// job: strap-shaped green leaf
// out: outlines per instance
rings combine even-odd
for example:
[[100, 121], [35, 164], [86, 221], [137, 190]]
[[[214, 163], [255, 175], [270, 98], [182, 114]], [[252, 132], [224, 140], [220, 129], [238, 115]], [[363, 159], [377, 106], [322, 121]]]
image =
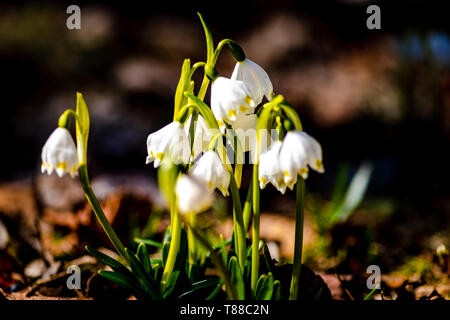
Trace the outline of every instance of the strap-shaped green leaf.
[[206, 41], [207, 47], [207, 62], [210, 63], [213, 56], [214, 50], [214, 46], [212, 34], [210, 29], [204, 19], [202, 15], [198, 12], [197, 13], [201, 21], [205, 34]]
[[180, 77], [176, 90], [174, 102], [174, 113], [173, 120], [175, 121], [179, 110], [184, 104], [185, 97], [184, 95], [184, 91], [189, 90], [190, 82], [189, 76], [191, 67], [190, 66], [190, 59], [185, 59], [183, 63]]
[[85, 246], [86, 251], [103, 263], [109, 266], [114, 270], [123, 273], [127, 273], [127, 270], [130, 274], [131, 273], [128, 268], [118, 261], [107, 255], [91, 247], [87, 246]]
[[234, 287], [235, 287], [237, 296], [236, 298], [239, 300], [244, 300], [245, 298], [245, 286], [243, 276], [239, 264], [238, 260], [236, 256], [232, 256], [229, 262], [228, 269], [231, 275], [231, 282]]
[[198, 290], [209, 287], [213, 286], [217, 286], [218, 284], [222, 284], [220, 279], [206, 279], [193, 283], [190, 288], [191, 289], [178, 296], [178, 300], [179, 299], [186, 296], [198, 291]]
[[167, 299], [174, 290], [176, 286], [177, 281], [180, 274], [180, 271], [178, 270], [174, 270], [171, 274], [167, 285], [163, 295], [163, 299]]
[[151, 263], [149, 257], [148, 251], [146, 246], [144, 243], [140, 243], [137, 250], [137, 256], [142, 264], [148, 275], [149, 273], [150, 275], [151, 267]]
[[267, 244], [264, 244], [264, 258], [265, 264], [269, 272], [273, 272], [274, 265], [273, 260], [270, 254]]
[[162, 251], [162, 259], [163, 269], [165, 266], [167, 261], [168, 255], [170, 249], [170, 245], [171, 241], [166, 241], [163, 246]]
[[108, 271], [104, 270], [99, 270], [98, 274], [106, 279], [115, 283], [124, 288], [131, 290], [135, 296], [139, 299], [144, 299], [148, 297], [148, 295], [140, 286], [138, 282], [131, 278], [121, 273], [117, 272]]
[[221, 283], [217, 285], [214, 289], [214, 290], [204, 299], [208, 301], [212, 300], [221, 292], [222, 288], [222, 283]]
[[272, 296], [272, 300], [281, 300], [281, 282], [279, 280], [275, 280], [274, 283], [273, 293]]
[[76, 121], [76, 133], [77, 147], [79, 166], [86, 164], [87, 160], [87, 145], [89, 133], [90, 123], [89, 111], [86, 103], [81, 93], [77, 92], [77, 99], [76, 112], [79, 121]]
[[161, 248], [164, 246], [161, 243], [150, 239], [138, 238], [137, 236], [135, 239], [134, 237], [134, 241], [138, 243], [145, 243], [147, 245], [152, 246], [157, 248]]
[[255, 296], [256, 300], [270, 300], [272, 297], [274, 286], [274, 281], [272, 273], [268, 273], [268, 276], [262, 275], [258, 281], [256, 289], [256, 293]]
[[150, 277], [146, 271], [137, 257], [126, 247], [126, 252], [130, 259], [131, 266], [133, 271], [136, 275], [145, 291], [149, 293], [151, 297], [155, 300], [161, 300], [161, 295], [154, 282]]

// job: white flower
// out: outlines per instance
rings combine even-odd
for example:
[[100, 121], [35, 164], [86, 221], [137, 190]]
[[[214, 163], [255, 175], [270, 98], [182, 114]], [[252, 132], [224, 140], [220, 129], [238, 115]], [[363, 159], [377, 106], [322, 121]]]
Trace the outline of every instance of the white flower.
[[315, 170], [322, 173], [324, 172], [322, 161], [322, 150], [320, 144], [312, 137], [305, 132], [296, 130], [297, 131], [289, 131], [284, 138], [282, 147], [280, 151], [280, 167], [284, 173], [286, 185], [291, 189], [292, 189], [297, 180], [297, 175], [302, 176], [305, 180], [308, 176], [308, 165]]
[[229, 79], [229, 78], [219, 77], [213, 81], [211, 88], [211, 108], [221, 127], [223, 126], [223, 122], [227, 122], [229, 123], [236, 120], [237, 115], [242, 114], [248, 114], [253, 112], [256, 106], [255, 102], [252, 97], [251, 93], [243, 81]]
[[237, 120], [232, 123], [232, 127], [236, 134], [240, 142], [244, 152], [254, 149], [256, 142], [256, 136], [257, 118], [256, 114], [250, 114], [248, 115], [240, 115], [235, 119]]
[[173, 163], [178, 164], [182, 163], [184, 164], [188, 163], [190, 155], [190, 146], [188, 137], [185, 132], [182, 125], [178, 122], [174, 121], [161, 129], [149, 135], [147, 139], [147, 144], [148, 156], [146, 160], [147, 164], [154, 161], [154, 166], [156, 169], [164, 158], [169, 158]]
[[42, 158], [42, 164], [41, 169], [42, 173], [46, 172], [50, 175], [54, 169], [60, 178], [67, 172], [72, 177], [77, 176], [78, 165], [77, 150], [73, 139], [70, 133], [67, 129], [58, 127], [50, 136], [43, 147], [41, 156]]
[[273, 86], [270, 79], [265, 70], [260, 67], [259, 65], [247, 58], [241, 62], [237, 62], [231, 77], [231, 79], [243, 81], [247, 86], [250, 91], [253, 98], [257, 106], [262, 100], [264, 95], [266, 96], [267, 100], [271, 100], [273, 92]]
[[175, 187], [175, 191], [177, 198], [177, 203], [180, 214], [198, 213], [205, 210], [211, 206], [214, 200], [213, 194], [202, 181], [190, 176], [183, 174], [177, 179]]
[[261, 153], [259, 160], [259, 171], [258, 169], [259, 176], [260, 188], [264, 189], [269, 182], [273, 184], [280, 192], [284, 194], [286, 190], [286, 185], [284, 181], [284, 176], [283, 172], [280, 168], [279, 158], [282, 145], [282, 141], [274, 141], [266, 152]]
[[218, 188], [222, 193], [225, 196], [229, 195], [228, 189], [230, 181], [230, 173], [226, 169], [217, 153], [214, 151], [208, 151], [202, 155], [202, 156], [193, 166], [189, 171], [191, 175], [204, 182], [208, 187], [211, 190]]
[[[192, 148], [193, 150], [193, 157], [194, 159], [201, 153], [207, 150], [208, 146], [211, 141], [213, 137], [214, 130], [211, 130], [208, 126], [204, 118], [199, 114], [196, 122], [194, 139]], [[191, 136], [189, 130], [190, 128], [192, 117], [191, 115], [186, 122], [184, 126], [185, 131], [187, 136]]]
[[282, 193], [286, 192], [286, 188], [293, 189], [299, 175], [305, 180], [308, 176], [308, 166], [319, 172], [324, 173], [322, 161], [322, 150], [320, 144], [312, 137], [304, 132], [296, 130], [297, 131], [289, 131], [284, 138], [282, 142], [278, 141], [274, 142], [267, 151], [261, 153], [259, 161], [259, 178], [261, 190], [265, 187], [267, 183], [271, 183]]

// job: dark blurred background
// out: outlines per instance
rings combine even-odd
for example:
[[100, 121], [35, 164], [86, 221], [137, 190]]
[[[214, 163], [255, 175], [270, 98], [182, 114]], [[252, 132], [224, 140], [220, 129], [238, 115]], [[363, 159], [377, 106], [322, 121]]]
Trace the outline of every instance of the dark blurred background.
[[[210, 25], [216, 43], [223, 38], [233, 38], [243, 47], [248, 57], [262, 66], [271, 76], [275, 92], [282, 94], [299, 111], [305, 130], [320, 141], [324, 152], [325, 175], [312, 174], [308, 180], [308, 191], [329, 200], [340, 166], [347, 166], [350, 178], [364, 160], [374, 167], [365, 199], [381, 199], [392, 206], [390, 224], [400, 225], [412, 220], [417, 222], [409, 229], [408, 240], [438, 233], [447, 236], [429, 244], [433, 248], [448, 236], [450, 216], [450, 116], [450, 43], [447, 11], [442, 1], [364, 1], [352, 0], [330, 1], [255, 1], [203, 3], [142, 2], [76, 1], [81, 9], [81, 30], [68, 30], [66, 8], [73, 2], [59, 1], [2, 1], [0, 5], [1, 138], [0, 183], [21, 180], [37, 175], [40, 169], [40, 154], [43, 143], [56, 126], [59, 115], [68, 107], [74, 107], [76, 90], [83, 93], [91, 112], [91, 132], [89, 140], [89, 165], [93, 176], [101, 174], [140, 174], [151, 179], [156, 171], [145, 165], [147, 135], [171, 121], [174, 94], [184, 57], [194, 62], [206, 59], [204, 35], [196, 13], [200, 11]], [[368, 30], [366, 9], [372, 3], [381, 7], [381, 30]], [[234, 65], [231, 55], [225, 51], [218, 63], [219, 74], [230, 76]], [[383, 224], [378, 229], [387, 247], [405, 236], [399, 231], [383, 234]], [[278, 194], [270, 187], [263, 205], [276, 211]], [[382, 210], [376, 204], [371, 211]]]

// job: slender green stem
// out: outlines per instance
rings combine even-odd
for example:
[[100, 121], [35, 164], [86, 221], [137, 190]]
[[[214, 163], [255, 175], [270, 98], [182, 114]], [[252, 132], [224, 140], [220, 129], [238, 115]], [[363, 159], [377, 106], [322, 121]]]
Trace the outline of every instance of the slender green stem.
[[231, 173], [230, 184], [230, 189], [233, 202], [233, 219], [234, 221], [233, 226], [236, 238], [237, 244], [237, 252], [239, 264], [241, 268], [242, 272], [244, 272], [245, 265], [246, 261], [246, 239], [245, 234], [246, 234], [242, 212], [242, 210], [239, 193], [234, 177]]
[[174, 268], [176, 260], [177, 255], [180, 247], [181, 231], [181, 222], [179, 214], [174, 209], [171, 215], [171, 241], [168, 255], [166, 263], [164, 269], [161, 281], [161, 291], [164, 292]]
[[87, 166], [83, 165], [79, 167], [80, 181], [86, 197], [92, 208], [95, 214], [97, 219], [110, 240], [122, 258], [129, 264], [129, 258], [122, 243], [115, 232], [105, 215], [91, 187], [88, 175]]
[[194, 264], [196, 264], [197, 260], [196, 243], [194, 234], [192, 232], [192, 228], [196, 228], [196, 213], [192, 211], [189, 215], [189, 221], [191, 228], [188, 229], [188, 242], [189, 268], [191, 269]]
[[304, 200], [305, 180], [299, 176], [296, 187], [296, 214], [295, 237], [295, 244], [294, 255], [293, 270], [290, 288], [289, 300], [298, 300], [299, 284], [301, 268], [302, 251], [303, 237], [303, 232], [304, 212], [303, 213]]
[[246, 231], [247, 233], [249, 226], [251, 213], [252, 207], [253, 186], [253, 179], [250, 183], [247, 193], [247, 195], [243, 210], [244, 228]]
[[184, 224], [191, 230], [192, 234], [196, 237], [200, 244], [204, 246], [210, 253], [211, 260], [216, 265], [217, 269], [224, 281], [228, 290], [227, 291], [231, 300], [237, 300], [236, 288], [233, 286], [224, 261], [217, 253], [214, 249], [204, 237], [200, 234], [198, 230], [192, 227], [186, 219], [183, 219]]
[[253, 235], [252, 242], [252, 254], [251, 277], [251, 288], [254, 293], [259, 276], [259, 252], [260, 230], [260, 191], [258, 183], [258, 164], [253, 164], [253, 176], [252, 180], [253, 186], [253, 226], [252, 231]]

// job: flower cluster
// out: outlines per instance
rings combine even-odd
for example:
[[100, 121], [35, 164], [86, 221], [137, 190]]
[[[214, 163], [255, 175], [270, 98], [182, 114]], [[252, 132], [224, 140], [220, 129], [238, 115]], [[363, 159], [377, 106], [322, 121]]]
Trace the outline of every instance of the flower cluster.
[[[295, 248], [292, 276], [289, 299], [297, 299], [301, 260], [303, 216], [303, 179], [307, 179], [310, 168], [318, 172], [324, 172], [322, 161], [322, 148], [316, 139], [305, 133], [297, 113], [281, 95], [274, 95], [272, 82], [264, 69], [246, 57], [239, 45], [231, 39], [223, 39], [215, 49], [211, 33], [199, 14], [205, 31], [207, 46], [207, 58], [205, 62], [198, 62], [191, 67], [189, 58], [185, 60], [175, 95], [174, 114], [173, 121], [159, 130], [148, 135], [146, 164], [153, 163], [154, 168], [158, 168], [158, 183], [168, 201], [171, 216], [169, 251], [164, 254], [167, 242], [162, 245], [162, 274], [153, 266], [144, 243], [140, 243], [136, 256], [124, 246], [107, 219], [90, 185], [87, 169], [87, 145], [90, 124], [89, 111], [81, 93], [77, 93], [76, 110], [68, 109], [59, 117], [59, 127], [50, 135], [42, 150], [42, 172], [50, 174], [54, 171], [61, 177], [67, 173], [72, 177], [79, 175], [83, 190], [100, 224], [122, 259], [130, 268], [114, 268], [114, 272], [104, 271], [101, 275], [128, 287], [137, 287], [136, 295], [148, 295], [153, 299], [169, 297], [175, 285], [179, 272], [185, 273], [180, 277], [194, 281], [204, 267], [205, 259], [195, 242], [209, 243], [199, 233], [196, 227], [196, 215], [212, 206], [216, 188], [225, 196], [231, 195], [233, 206], [233, 240], [228, 255], [221, 246], [222, 255], [227, 258], [228, 270], [222, 270], [223, 276], [228, 271], [232, 273], [231, 278], [251, 282], [231, 289], [231, 282], [225, 281], [229, 299], [244, 298], [247, 286], [251, 288], [251, 297], [258, 299], [265, 297], [271, 286], [269, 300], [275, 290], [275, 282], [272, 274], [259, 275], [260, 248], [259, 211], [260, 190], [270, 183], [283, 194], [297, 184]], [[214, 66], [221, 51], [227, 44], [237, 62], [230, 78], [218, 75]], [[249, 151], [253, 167], [253, 175], [244, 206], [240, 199], [240, 188], [243, 170], [244, 153]], [[176, 262], [181, 248], [182, 228], [187, 229], [187, 264]], [[193, 72], [202, 67], [205, 72], [198, 94], [194, 94]], [[251, 259], [248, 259], [247, 240], [250, 217], [253, 225], [252, 232]], [[68, 129], [70, 115], [76, 119], [76, 145]], [[211, 82], [210, 107], [203, 101]], [[242, 277], [249, 267], [250, 276]], [[105, 257], [92, 251], [100, 260]], [[107, 259], [107, 264], [114, 260]]]

